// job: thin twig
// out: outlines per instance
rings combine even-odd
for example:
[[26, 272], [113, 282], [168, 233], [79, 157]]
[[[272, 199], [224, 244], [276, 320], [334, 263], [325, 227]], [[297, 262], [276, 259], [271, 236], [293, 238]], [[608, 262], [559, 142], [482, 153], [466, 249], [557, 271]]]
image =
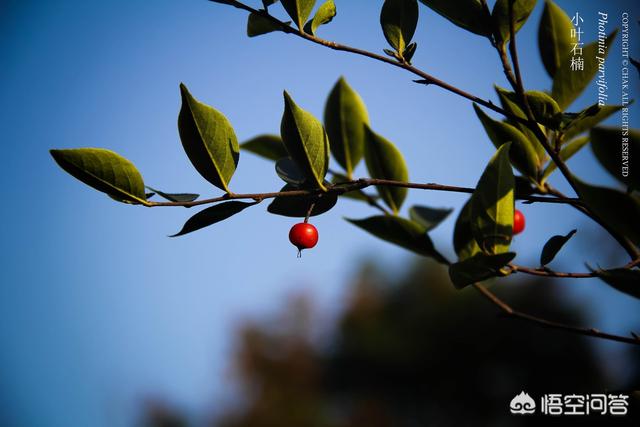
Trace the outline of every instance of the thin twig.
[[563, 272], [556, 272], [551, 270], [539, 268], [533, 268], [521, 266], [513, 264], [509, 264], [509, 268], [514, 272], [519, 272], [531, 275], [537, 276], [559, 278], [591, 278], [598, 277], [595, 272], [585, 273]]
[[518, 311], [513, 308], [490, 291], [486, 287], [479, 283], [474, 283], [472, 286], [482, 294], [485, 298], [498, 307], [505, 316], [530, 322], [539, 326], [547, 328], [561, 330], [581, 335], [589, 336], [629, 344], [640, 345], [640, 338], [634, 334], [630, 337], [623, 336], [606, 333], [593, 328], [587, 328], [577, 327], [549, 320]]
[[[325, 194], [335, 194], [339, 195], [354, 191], [361, 190], [371, 186], [381, 186], [396, 187], [472, 194], [475, 188], [446, 185], [434, 183], [418, 183], [369, 178], [360, 179], [338, 183], [328, 186]], [[228, 193], [219, 197], [197, 200], [189, 202], [148, 202], [148, 207], [164, 207], [173, 206], [190, 207], [221, 202], [228, 200], [248, 199], [261, 200], [279, 197], [308, 197], [317, 196], [324, 193], [319, 189], [306, 190], [302, 189], [284, 191], [260, 193]], [[579, 200], [566, 197], [562, 198], [545, 196], [523, 195], [517, 199], [533, 202], [569, 204], [579, 204]], [[385, 209], [377, 203], [370, 195], [372, 200], [368, 203], [375, 203], [383, 212], [388, 213]]]

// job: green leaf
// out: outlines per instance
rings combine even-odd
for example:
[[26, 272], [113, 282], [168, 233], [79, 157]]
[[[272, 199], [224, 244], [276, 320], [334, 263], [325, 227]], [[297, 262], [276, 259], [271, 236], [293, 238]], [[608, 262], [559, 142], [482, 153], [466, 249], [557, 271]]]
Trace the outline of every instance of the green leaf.
[[[277, 23], [257, 13], [253, 12], [249, 14], [247, 24], [247, 33], [248, 37], [253, 37], [277, 31], [282, 31], [281, 26]], [[284, 24], [290, 25], [292, 21], [288, 21]]]
[[502, 145], [490, 160], [482, 175], [470, 200], [471, 218], [471, 230], [474, 238], [484, 252], [490, 254], [503, 253], [508, 251], [512, 236], [512, 232], [514, 212], [514, 190], [515, 182], [508, 156], [511, 143]]
[[278, 160], [275, 165], [275, 169], [277, 174], [281, 179], [287, 183], [299, 186], [304, 184], [307, 178], [292, 159], [288, 157], [283, 158]]
[[632, 195], [608, 188], [593, 186], [583, 182], [575, 178], [579, 195], [587, 206], [593, 212], [606, 224], [617, 233], [626, 237], [636, 245], [640, 245], [640, 201]]
[[490, 36], [492, 32], [492, 26], [491, 17], [487, 11], [483, 8], [482, 3], [478, 0], [458, 0], [454, 1], [448, 0], [419, 0], [425, 5], [433, 10], [456, 25], [464, 29], [479, 35], [486, 36]]
[[263, 6], [265, 9], [266, 10], [270, 5], [274, 4], [279, 0], [262, 0]]
[[462, 208], [456, 221], [454, 229], [453, 242], [455, 251], [460, 261], [461, 261], [470, 257], [481, 251], [481, 250], [473, 235], [471, 228], [471, 222], [472, 218], [471, 209], [471, 199], [469, 199]]
[[309, 34], [315, 35], [317, 28], [321, 25], [327, 24], [333, 20], [337, 13], [335, 4], [333, 0], [327, 0], [319, 7], [314, 16], [310, 21], [305, 24], [304, 31]]
[[427, 232], [433, 229], [448, 217], [453, 212], [453, 208], [433, 208], [425, 206], [412, 206], [409, 211], [409, 216], [411, 220], [423, 226]]
[[636, 269], [627, 269], [619, 268], [621, 269], [601, 270], [595, 271], [600, 279], [606, 283], [619, 291], [640, 299], [640, 270]]
[[[365, 161], [371, 178], [392, 180], [406, 182], [408, 181], [408, 172], [406, 163], [401, 153], [394, 144], [383, 137], [375, 133], [367, 126], [365, 126], [366, 143], [365, 144]], [[398, 212], [406, 198], [407, 192], [407, 188], [384, 186], [378, 186], [377, 190], [381, 197], [394, 213]]]
[[259, 202], [251, 202], [251, 203], [236, 201], [227, 202], [216, 204], [197, 213], [187, 221], [179, 232], [168, 237], [176, 237], [181, 236], [217, 223], [223, 221], [249, 207], [254, 205]]
[[449, 268], [449, 274], [452, 281], [456, 288], [460, 289], [472, 284], [478, 282], [494, 277], [502, 275], [500, 269], [506, 265], [514, 258], [516, 254], [512, 252], [500, 253], [502, 254], [489, 255], [481, 253], [477, 253], [471, 257], [457, 263], [452, 264]]
[[95, 189], [104, 193], [121, 202], [147, 204], [143, 178], [135, 166], [127, 159], [112, 151], [99, 148], [78, 148], [76, 149], [53, 149], [49, 152], [58, 165], [68, 173], [77, 179]]
[[251, 152], [267, 159], [275, 161], [288, 156], [288, 152], [287, 152], [280, 136], [276, 135], [264, 134], [255, 137], [241, 144], [240, 148]]
[[553, 78], [558, 70], [572, 48], [572, 44], [571, 31], [574, 27], [570, 19], [565, 12], [552, 1], [546, 0], [538, 31], [538, 45], [542, 61], [549, 76]]
[[593, 104], [593, 105], [581, 111], [571, 118], [562, 130], [564, 135], [565, 140], [569, 140], [578, 135], [592, 128], [612, 115], [623, 108], [621, 105], [612, 105], [598, 106], [598, 104]]
[[[276, 197], [268, 207], [268, 212], [279, 215], [291, 217], [305, 218], [312, 203], [315, 201], [315, 204], [311, 216], [316, 216], [324, 213], [328, 211], [336, 205], [338, 198], [337, 194], [333, 193], [324, 193], [318, 200], [317, 196]], [[301, 188], [287, 183], [280, 192], [298, 190]]]
[[477, 115], [490, 139], [497, 149], [508, 142], [512, 143], [510, 158], [514, 166], [524, 175], [537, 180], [539, 161], [535, 148], [531, 142], [515, 127], [511, 124], [494, 120], [487, 115], [475, 102], [473, 106]]
[[[354, 190], [342, 194], [340, 197], [344, 197], [356, 200], [367, 202], [367, 203], [371, 200], [375, 200], [379, 199], [379, 195], [370, 195], [366, 193], [362, 190]], [[338, 184], [346, 182], [351, 181], [351, 179], [344, 175], [338, 173], [334, 173], [331, 180], [332, 184]]]
[[421, 255], [431, 257], [444, 264], [448, 264], [448, 262], [435, 248], [426, 230], [422, 225], [407, 219], [394, 216], [380, 215], [358, 220], [345, 218], [346, 220], [375, 236], [381, 239], [409, 250]]
[[280, 0], [283, 6], [288, 14], [296, 24], [300, 30], [303, 30], [303, 25], [308, 19], [315, 4], [315, 0]]
[[538, 91], [527, 91], [525, 94], [527, 101], [536, 122], [540, 123], [552, 129], [557, 130], [559, 127], [562, 120], [562, 111], [554, 99], [544, 92]]
[[551, 237], [545, 244], [542, 250], [540, 258], [540, 265], [544, 266], [550, 263], [555, 257], [562, 248], [571, 238], [577, 231], [575, 229], [570, 231], [567, 235], [556, 235]]
[[416, 51], [417, 47], [417, 43], [413, 41], [413, 43], [408, 44], [402, 55], [404, 59], [407, 63], [411, 63], [411, 59], [412, 59]]
[[[571, 141], [564, 146], [559, 153], [559, 157], [566, 162], [589, 142], [589, 137], [585, 136]], [[541, 181], [543, 184], [557, 167], [554, 161], [550, 161], [544, 171], [542, 175]]]
[[199, 197], [199, 194], [189, 193], [166, 193], [148, 186], [146, 188], [164, 198], [172, 202], [191, 202], [195, 200]]
[[396, 51], [401, 56], [414, 35], [417, 25], [419, 14], [417, 0], [385, 0], [381, 12], [380, 21], [384, 35], [388, 42]]
[[563, 57], [553, 78], [552, 96], [557, 102], [561, 109], [565, 109], [572, 104], [575, 99], [580, 95], [593, 79], [598, 71], [598, 66], [599, 62], [597, 58], [601, 58], [604, 60], [617, 33], [617, 29], [607, 37], [605, 55], [598, 54], [598, 41], [594, 42], [583, 47], [582, 55], [581, 57], [584, 61], [584, 70], [571, 70], [571, 59], [573, 55], [571, 52]]
[[195, 168], [207, 181], [226, 192], [230, 192], [228, 185], [236, 169], [239, 158], [239, 147], [235, 133], [230, 123], [224, 115], [215, 109], [196, 100], [189, 92], [185, 84], [180, 84], [182, 106], [179, 115], [178, 122], [179, 132], [184, 150]]
[[[631, 167], [629, 160], [631, 156], [640, 154], [640, 131], [635, 129], [628, 129], [624, 136], [622, 128], [608, 127], [598, 127], [591, 129], [590, 133], [592, 150], [598, 160], [612, 176], [629, 187], [636, 190], [640, 190], [640, 170], [636, 167]], [[624, 152], [624, 143], [628, 144]]]
[[363, 156], [365, 141], [365, 132], [364, 125], [369, 123], [368, 113], [365, 105], [358, 93], [351, 88], [342, 76], [334, 86], [329, 95], [325, 105], [324, 116], [324, 121], [331, 147], [331, 151], [336, 160], [344, 169], [350, 177]]
[[513, 5], [514, 31], [517, 32], [524, 24], [536, 5], [537, 0], [497, 0], [492, 11], [492, 17], [494, 25], [496, 29], [496, 37], [498, 42], [505, 44], [510, 40], [510, 24], [509, 3], [512, 1]]
[[[519, 103], [517, 95], [513, 92], [495, 85], [495, 89], [499, 97], [502, 107], [510, 114], [523, 119], [526, 119], [527, 117]], [[515, 120], [507, 119], [507, 122], [521, 131], [535, 150], [540, 163], [543, 163], [547, 156], [546, 150], [544, 148], [533, 131], [525, 124]], [[541, 126], [540, 126], [541, 131], [545, 132]]]
[[329, 159], [329, 140], [323, 126], [313, 115], [297, 106], [286, 90], [284, 94], [285, 106], [281, 124], [281, 134], [282, 140], [290, 156], [307, 178], [310, 185], [326, 190], [323, 181], [328, 169]]

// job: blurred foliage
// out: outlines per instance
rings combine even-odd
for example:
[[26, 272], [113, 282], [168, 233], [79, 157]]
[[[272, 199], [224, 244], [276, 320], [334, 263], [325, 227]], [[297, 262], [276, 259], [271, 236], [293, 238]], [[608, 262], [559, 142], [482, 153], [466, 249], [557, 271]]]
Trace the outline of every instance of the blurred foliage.
[[[511, 426], [539, 425], [543, 419], [510, 415], [508, 408], [511, 398], [523, 390], [537, 399], [546, 393], [579, 394], [638, 390], [640, 381], [640, 350], [624, 346], [625, 357], [605, 362], [594, 353], [594, 340], [564, 332], [552, 331], [497, 316], [495, 307], [485, 301], [471, 289], [456, 291], [450, 286], [446, 270], [434, 263], [420, 261], [402, 277], [387, 277], [373, 265], [365, 265], [356, 277], [347, 303], [328, 339], [319, 344], [317, 338], [318, 322], [313, 320], [311, 301], [301, 299], [290, 305], [272, 323], [258, 322], [246, 326], [241, 330], [235, 364], [243, 393], [243, 401], [217, 415], [211, 425], [221, 427], [351, 427], [506, 425]], [[568, 304], [552, 282], [536, 280], [514, 280], [496, 292], [522, 310], [570, 324], [588, 324], [583, 308]], [[561, 424], [609, 425], [611, 417], [564, 417]], [[623, 384], [611, 377], [604, 363], [630, 364], [624, 369], [630, 374]], [[176, 426], [176, 414], [167, 414], [172, 424], [156, 418], [148, 426]], [[635, 425], [637, 420], [629, 416], [615, 421]], [[629, 413], [638, 413], [640, 406], [633, 402]]]

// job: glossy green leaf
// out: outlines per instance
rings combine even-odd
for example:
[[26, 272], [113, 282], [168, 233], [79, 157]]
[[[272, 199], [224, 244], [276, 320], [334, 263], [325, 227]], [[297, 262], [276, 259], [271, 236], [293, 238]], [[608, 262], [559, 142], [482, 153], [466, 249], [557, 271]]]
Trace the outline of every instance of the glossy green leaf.
[[[564, 145], [560, 151], [559, 156], [562, 160], [566, 162], [589, 142], [589, 137], [585, 136], [576, 139]], [[543, 183], [546, 181], [553, 171], [555, 171], [557, 167], [554, 161], [550, 161], [544, 171], [542, 175], [541, 182]]]
[[573, 102], [588, 86], [598, 71], [598, 57], [605, 58], [617, 33], [617, 29], [607, 37], [605, 55], [598, 55], [598, 41], [584, 46], [581, 57], [584, 61], [584, 70], [571, 70], [571, 59], [573, 55], [571, 52], [563, 57], [554, 76], [552, 91], [552, 96], [563, 110], [570, 106]]
[[289, 157], [285, 157], [278, 160], [275, 165], [275, 169], [277, 174], [281, 179], [287, 183], [300, 186], [304, 184], [306, 180], [306, 176], [304, 174], [299, 168], [295, 162]]
[[329, 161], [329, 139], [321, 123], [310, 113], [298, 107], [286, 91], [284, 92], [285, 106], [281, 124], [281, 136], [284, 144], [290, 156], [307, 178], [309, 184], [325, 190], [323, 181], [328, 169]]
[[640, 245], [640, 202], [637, 197], [615, 190], [607, 188], [594, 186], [584, 183], [576, 178], [578, 193], [590, 210], [594, 212], [600, 219], [612, 229], [619, 234], [625, 236], [636, 245]]
[[563, 129], [564, 137], [567, 141], [592, 128], [612, 115], [621, 109], [622, 105], [612, 105], [598, 106], [598, 104], [593, 104], [593, 105], [583, 110], [572, 117], [567, 122]]
[[275, 161], [288, 156], [288, 154], [280, 136], [276, 135], [264, 134], [255, 137], [241, 144], [240, 148], [251, 152], [267, 159]]
[[224, 115], [215, 109], [196, 100], [189, 92], [185, 85], [181, 84], [182, 107], [179, 114], [178, 123], [180, 136], [184, 150], [197, 171], [208, 181], [225, 192], [229, 192], [228, 185], [236, 169], [239, 158], [239, 147], [235, 133], [230, 123]]
[[552, 129], [557, 130], [559, 127], [562, 120], [562, 111], [556, 101], [546, 93], [539, 91], [527, 91], [525, 94], [527, 102], [536, 121]]
[[517, 33], [524, 24], [536, 5], [537, 0], [497, 0], [493, 8], [492, 14], [492, 18], [496, 31], [496, 38], [498, 42], [504, 44], [510, 40], [510, 15], [509, 11], [511, 2], [513, 4], [512, 9], [514, 25], [514, 31]]
[[342, 76], [330, 92], [325, 105], [324, 114], [324, 121], [331, 148], [331, 152], [336, 160], [344, 169], [350, 177], [363, 156], [365, 141], [365, 124], [369, 123], [368, 113], [365, 105], [358, 93], [351, 88]]
[[461, 261], [470, 257], [481, 251], [481, 250], [473, 235], [471, 228], [471, 222], [472, 218], [471, 209], [471, 199], [469, 199], [462, 208], [455, 223], [453, 239], [454, 249], [460, 261]]
[[[371, 178], [392, 180], [406, 182], [408, 181], [408, 170], [404, 159], [401, 153], [394, 144], [383, 137], [375, 133], [367, 126], [365, 126], [366, 143], [365, 144], [365, 161]], [[406, 198], [407, 192], [407, 188], [384, 186], [378, 186], [377, 190], [381, 197], [394, 213], [398, 212]]]
[[454, 1], [448, 0], [419, 0], [425, 5], [456, 25], [462, 28], [479, 35], [490, 36], [492, 32], [492, 23], [490, 14], [483, 8], [482, 3], [478, 0], [458, 0]]
[[174, 202], [191, 202], [195, 200], [199, 197], [199, 194], [189, 193], [166, 193], [148, 186], [145, 187], [167, 200]]
[[482, 253], [478, 253], [462, 261], [452, 264], [449, 268], [449, 275], [455, 287], [459, 289], [472, 284], [478, 282], [502, 275], [500, 269], [507, 265], [515, 256], [516, 254], [512, 252], [500, 253], [502, 254], [489, 255]]
[[[500, 100], [502, 108], [512, 115], [524, 119], [528, 118], [521, 107], [520, 107], [517, 95], [513, 92], [505, 89], [498, 86], [494, 86]], [[507, 122], [521, 131], [535, 150], [540, 163], [543, 163], [547, 156], [546, 150], [544, 148], [533, 131], [525, 124], [517, 120], [507, 119]], [[539, 125], [541, 131], [544, 131], [542, 126]]]
[[135, 166], [129, 160], [110, 150], [98, 148], [78, 148], [76, 149], [53, 149], [49, 152], [58, 165], [69, 174], [91, 187], [107, 194], [119, 202], [147, 204], [143, 178]]
[[[318, 200], [315, 196], [283, 197], [276, 197], [267, 208], [269, 213], [290, 217], [305, 218], [312, 203], [316, 202], [310, 216], [316, 216], [327, 212], [336, 205], [338, 198], [337, 194], [333, 193], [324, 193]], [[290, 191], [297, 190], [300, 188], [290, 184], [286, 184], [280, 191]]]
[[178, 237], [209, 226], [227, 219], [232, 216], [251, 206], [255, 205], [258, 202], [251, 202], [251, 203], [236, 201], [227, 202], [216, 204], [197, 213], [188, 220], [179, 232], [168, 237]]
[[619, 268], [621, 269], [601, 270], [597, 270], [596, 272], [599, 278], [609, 285], [621, 292], [625, 293], [636, 298], [640, 299], [640, 270], [634, 269], [632, 270]]
[[572, 48], [572, 44], [571, 31], [574, 27], [566, 13], [551, 0], [546, 0], [538, 31], [538, 45], [542, 61], [549, 76], [553, 78], [558, 70]]
[[453, 208], [435, 208], [424, 206], [420, 206], [416, 205], [411, 207], [409, 211], [409, 216], [411, 220], [423, 226], [427, 232], [433, 229], [448, 217], [453, 212]]
[[[590, 135], [592, 150], [598, 160], [610, 174], [630, 188], [640, 190], [640, 169], [631, 165], [629, 160], [632, 156], [639, 155], [640, 151], [640, 131], [636, 129], [629, 129], [624, 136], [621, 128], [611, 127], [599, 127], [591, 129]], [[623, 144], [628, 144], [626, 154], [624, 151]]]
[[515, 127], [511, 124], [494, 120], [487, 115], [479, 106], [474, 103], [473, 107], [487, 134], [494, 145], [497, 148], [508, 142], [512, 143], [510, 158], [513, 164], [523, 175], [537, 179], [539, 162], [538, 156], [534, 145]]
[[441, 263], [448, 264], [448, 262], [435, 248], [425, 228], [421, 225], [413, 221], [396, 216], [380, 215], [358, 220], [356, 219], [345, 219], [348, 221], [375, 236], [381, 239], [409, 250], [421, 255], [431, 257]]
[[411, 41], [416, 30], [419, 14], [417, 0], [385, 0], [381, 11], [380, 22], [385, 37], [389, 44], [395, 49], [398, 54], [402, 55], [408, 45]]
[[331, 22], [337, 13], [335, 4], [333, 0], [326, 0], [318, 9], [315, 14], [313, 18], [305, 24], [304, 31], [310, 34], [315, 35], [318, 27], [325, 24]]
[[280, 0], [283, 6], [288, 14], [296, 24], [300, 30], [303, 30], [303, 25], [308, 19], [315, 4], [316, 0]]
[[509, 159], [510, 142], [501, 146], [490, 160], [483, 173], [470, 200], [471, 218], [471, 230], [474, 238], [484, 252], [490, 254], [502, 253], [508, 251], [512, 236], [512, 232], [514, 212], [514, 189], [515, 183]]
[[570, 231], [567, 235], [555, 235], [550, 238], [545, 244], [542, 250], [540, 258], [540, 265], [544, 266], [550, 263], [555, 257], [562, 248], [571, 238], [577, 231], [575, 229]]
[[[265, 34], [276, 31], [282, 31], [281, 25], [257, 13], [253, 12], [249, 14], [247, 24], [247, 33], [248, 37], [253, 37]], [[292, 21], [287, 21], [285, 24], [289, 25]]]

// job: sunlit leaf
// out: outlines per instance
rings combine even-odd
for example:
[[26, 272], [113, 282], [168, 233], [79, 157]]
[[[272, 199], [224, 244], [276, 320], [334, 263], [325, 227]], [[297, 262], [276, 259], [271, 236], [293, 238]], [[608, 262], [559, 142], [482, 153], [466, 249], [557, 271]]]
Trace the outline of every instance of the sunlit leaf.
[[470, 199], [469, 199], [462, 208], [459, 214], [454, 227], [453, 243], [455, 251], [460, 261], [468, 258], [481, 251], [481, 250], [473, 235], [471, 228], [471, 221], [472, 219]]
[[[249, 14], [247, 24], [247, 33], [248, 37], [253, 37], [265, 34], [276, 31], [282, 31], [281, 25], [257, 13], [253, 12]], [[288, 21], [284, 24], [289, 25], [292, 21]]]
[[502, 253], [508, 251], [512, 236], [512, 232], [514, 212], [514, 188], [515, 182], [508, 156], [511, 143], [506, 143], [499, 148], [487, 165], [470, 200], [471, 218], [471, 231], [476, 241], [484, 252], [490, 254]]
[[594, 127], [621, 109], [622, 105], [612, 105], [598, 106], [598, 104], [593, 104], [593, 105], [585, 109], [578, 113], [567, 122], [563, 129], [564, 139], [568, 141], [580, 134]]
[[282, 140], [290, 156], [296, 163], [300, 169], [307, 178], [308, 182], [318, 188], [325, 189], [323, 181], [328, 169], [330, 148], [328, 137], [321, 123], [310, 113], [298, 107], [286, 91], [284, 93], [285, 107], [281, 123], [281, 134]]
[[368, 113], [365, 105], [360, 96], [348, 84], [342, 76], [334, 86], [327, 99], [324, 112], [324, 121], [331, 148], [331, 152], [336, 160], [344, 169], [349, 178], [363, 156], [365, 141], [365, 124], [369, 123]]
[[236, 169], [239, 158], [239, 147], [235, 133], [230, 123], [223, 114], [211, 107], [196, 100], [189, 92], [185, 84], [180, 84], [182, 104], [178, 120], [178, 124], [181, 141], [187, 155], [197, 171], [208, 181], [225, 192], [229, 192], [228, 184]]
[[414, 35], [418, 20], [418, 7], [417, 0], [385, 0], [381, 11], [380, 20], [384, 35], [390, 45], [395, 49], [398, 54], [402, 54]]
[[332, 21], [335, 16], [337, 12], [334, 0], [326, 0], [318, 9], [316, 13], [312, 19], [305, 24], [304, 31], [314, 36], [319, 26], [326, 24]]
[[308, 19], [315, 4], [316, 0], [281, 0], [281, 2], [286, 11], [301, 31], [303, 29], [303, 25]]
[[[375, 133], [367, 126], [365, 126], [366, 141], [365, 146], [365, 161], [371, 178], [392, 180], [404, 182], [408, 182], [408, 170], [404, 159], [401, 153], [394, 144], [383, 137]], [[401, 207], [407, 195], [407, 189], [402, 187], [378, 186], [377, 190], [381, 197], [394, 213], [397, 213]]]
[[551, 0], [546, 0], [538, 31], [538, 45], [542, 61], [549, 76], [553, 78], [558, 70], [572, 48], [572, 44], [571, 31], [574, 27], [566, 13]]
[[89, 186], [108, 195], [121, 202], [147, 204], [145, 188], [142, 176], [134, 165], [129, 160], [110, 150], [98, 148], [78, 148], [76, 149], [53, 149], [49, 152], [58, 165], [68, 173]]
[[497, 42], [505, 44], [510, 38], [510, 16], [509, 12], [510, 6], [512, 2], [512, 8], [514, 27], [516, 33], [524, 24], [536, 5], [537, 0], [497, 0], [493, 8], [492, 14], [492, 18], [496, 31]]
[[[584, 136], [571, 141], [563, 146], [559, 153], [559, 157], [566, 162], [589, 142], [589, 136]], [[550, 161], [544, 171], [542, 175], [541, 182], [544, 183], [548, 178], [551, 174], [558, 167], [554, 161]]]

